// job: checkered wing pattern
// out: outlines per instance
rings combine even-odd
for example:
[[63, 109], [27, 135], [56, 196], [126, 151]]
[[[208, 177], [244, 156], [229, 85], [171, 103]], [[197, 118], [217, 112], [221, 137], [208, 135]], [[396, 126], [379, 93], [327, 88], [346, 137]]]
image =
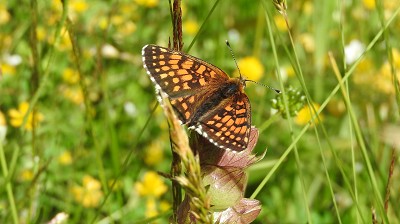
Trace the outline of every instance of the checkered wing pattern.
[[182, 123], [187, 123], [198, 107], [201, 103], [204, 95], [208, 95], [217, 90], [217, 86], [210, 83], [225, 83], [230, 78], [222, 70], [198, 58], [155, 45], [147, 45], [142, 48], [143, 62], [145, 67], [151, 79], [154, 83], [157, 91], [160, 91], [166, 94], [169, 98]]
[[[156, 91], [160, 94], [166, 94], [170, 101], [176, 113], [179, 120], [205, 137], [217, 147], [239, 151], [245, 150], [249, 142], [249, 138], [251, 121], [249, 100], [243, 91], [244, 84], [244, 80], [229, 78], [227, 74], [220, 69], [198, 58], [192, 56], [155, 45], [147, 45], [142, 48], [143, 63], [148, 74], [155, 85]], [[162, 103], [161, 96], [159, 98], [160, 103]]]
[[250, 103], [248, 98], [244, 93], [240, 93], [233, 96], [225, 102], [222, 102], [220, 106], [211, 111], [209, 115], [203, 118], [199, 125], [194, 129], [208, 139], [213, 143], [221, 148], [230, 149], [236, 151], [241, 151], [247, 148], [250, 139], [251, 121]]

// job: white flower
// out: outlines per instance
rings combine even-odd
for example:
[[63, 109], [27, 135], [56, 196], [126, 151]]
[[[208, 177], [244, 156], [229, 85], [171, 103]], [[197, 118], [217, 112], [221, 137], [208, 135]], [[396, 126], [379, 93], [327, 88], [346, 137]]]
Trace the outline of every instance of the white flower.
[[357, 60], [363, 53], [365, 49], [365, 46], [358, 40], [352, 40], [347, 46], [346, 45], [344, 50], [345, 56], [345, 60], [346, 64], [351, 64]]
[[119, 51], [113, 46], [109, 44], [107, 44], [103, 46], [101, 50], [102, 55], [107, 58], [117, 58], [119, 55]]
[[67, 222], [69, 215], [66, 213], [63, 212], [56, 214], [56, 216], [47, 223], [49, 224], [58, 224], [67, 223]]
[[284, 82], [286, 82], [289, 76], [288, 75], [287, 69], [284, 67], [280, 67], [279, 70], [279, 74], [276, 74], [281, 76], [281, 80]]
[[7, 64], [12, 66], [16, 66], [20, 64], [21, 64], [22, 60], [22, 57], [19, 55], [16, 54], [12, 55], [6, 55], [4, 56], [4, 60]]
[[235, 29], [230, 29], [228, 32], [228, 38], [229, 42], [233, 43], [234, 44], [238, 44], [238, 43], [240, 39], [240, 33]]
[[124, 109], [126, 114], [132, 117], [134, 117], [137, 113], [137, 109], [135, 105], [136, 104], [134, 104], [131, 102], [126, 102], [124, 105]]

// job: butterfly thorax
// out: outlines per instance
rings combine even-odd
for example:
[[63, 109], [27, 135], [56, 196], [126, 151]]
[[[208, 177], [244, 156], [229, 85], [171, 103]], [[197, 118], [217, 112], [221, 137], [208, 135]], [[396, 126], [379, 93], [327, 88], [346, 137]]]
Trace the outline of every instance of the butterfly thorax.
[[189, 122], [188, 120], [188, 125], [189, 127], [195, 125], [203, 117], [207, 116], [208, 114], [209, 113], [213, 111], [213, 109], [220, 105], [225, 103], [225, 100], [231, 97], [236, 94], [243, 92], [244, 85], [242, 84], [244, 83], [241, 79], [237, 78], [231, 78], [226, 82], [219, 86], [219, 87], [214, 93], [210, 94], [206, 94], [205, 97], [206, 97], [202, 103], [202, 106], [197, 110], [193, 116]]

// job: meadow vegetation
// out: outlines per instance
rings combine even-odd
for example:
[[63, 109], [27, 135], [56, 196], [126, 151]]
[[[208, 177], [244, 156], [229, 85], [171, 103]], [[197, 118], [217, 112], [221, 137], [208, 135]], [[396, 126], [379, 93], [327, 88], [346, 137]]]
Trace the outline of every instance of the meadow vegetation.
[[[252, 106], [252, 124], [259, 129], [259, 139], [253, 153], [260, 155], [267, 151], [264, 158], [247, 169], [249, 176], [246, 197], [258, 199], [263, 207], [255, 223], [400, 223], [400, 170], [399, 159], [400, 140], [399, 107], [400, 37], [399, 0], [313, 1], [309, 0], [287, 1], [287, 8], [276, 7], [279, 1], [211, 0], [182, 1], [183, 51], [217, 65], [233, 77], [238, 77], [238, 71], [224, 40], [229, 40], [237, 59], [242, 74], [249, 79], [280, 89], [283, 94], [277, 94], [263, 86], [248, 82], [245, 89]], [[46, 223], [57, 218], [69, 223], [167, 223], [172, 213], [171, 181], [156, 172], [170, 173], [172, 158], [168, 125], [162, 109], [157, 103], [153, 84], [143, 68], [141, 50], [145, 44], [155, 44], [167, 47], [172, 37], [172, 26], [169, 2], [156, 0], [130, 0], [108, 1], [84, 0], [0, 1], [0, 223]]]

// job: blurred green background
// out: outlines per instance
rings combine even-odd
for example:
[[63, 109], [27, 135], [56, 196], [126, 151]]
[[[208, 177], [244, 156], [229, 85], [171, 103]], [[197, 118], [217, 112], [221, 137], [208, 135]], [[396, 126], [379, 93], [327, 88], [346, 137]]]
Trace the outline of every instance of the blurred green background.
[[[252, 122], [260, 131], [260, 137], [254, 153], [260, 154], [268, 149], [265, 158], [248, 169], [249, 179], [246, 196], [250, 197], [257, 187], [263, 188], [256, 196], [263, 208], [255, 223], [369, 223], [374, 221], [400, 223], [400, 190], [398, 157], [400, 144], [398, 73], [400, 68], [400, 22], [398, 15], [400, 1], [363, 0], [355, 1], [288, 1], [286, 12], [290, 29], [272, 1], [213, 1], [182, 1], [184, 51], [218, 66], [233, 77], [238, 76], [237, 69], [224, 40], [229, 40], [242, 72], [247, 78], [283, 90], [288, 99], [292, 115], [288, 115], [279, 96], [263, 86], [248, 83], [246, 90], [252, 105]], [[169, 173], [171, 157], [167, 123], [161, 108], [157, 106], [154, 87], [142, 66], [141, 47], [151, 43], [166, 47], [172, 37], [172, 25], [168, 1], [148, 0], [97, 1], [93, 0], [45, 1], [0, 1], [0, 164], [0, 223], [46, 223], [56, 217], [65, 218], [67, 223], [167, 223], [171, 212], [172, 195], [170, 181], [154, 173], [158, 171]], [[308, 105], [313, 105], [316, 110], [323, 109], [313, 124], [308, 123], [311, 118]], [[345, 83], [340, 88], [335, 69]], [[260, 185], [266, 176], [267, 182]]]

